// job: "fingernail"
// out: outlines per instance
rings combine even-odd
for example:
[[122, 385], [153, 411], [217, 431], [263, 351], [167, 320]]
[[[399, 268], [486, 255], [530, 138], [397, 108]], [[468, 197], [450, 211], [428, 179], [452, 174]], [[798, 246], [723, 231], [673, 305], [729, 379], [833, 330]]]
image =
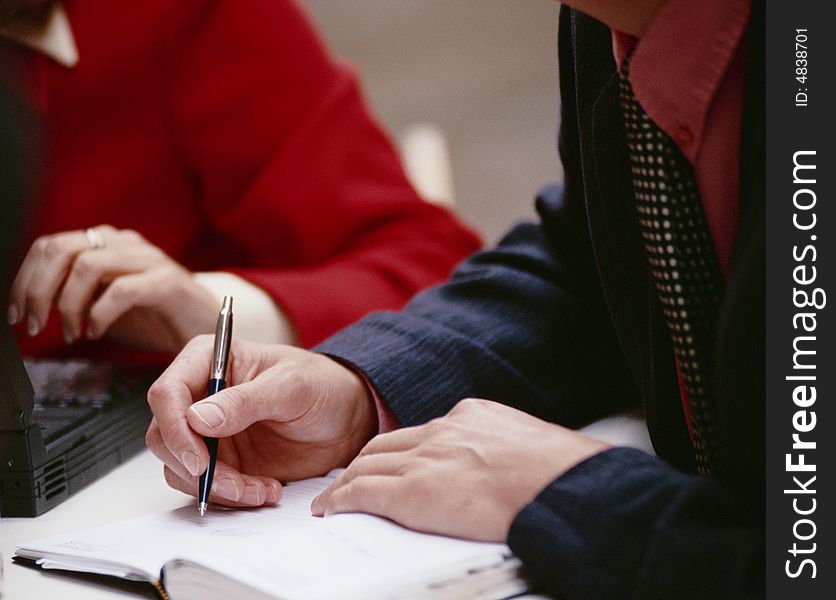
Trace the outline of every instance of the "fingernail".
[[93, 327], [89, 325], [86, 331], [86, 335], [87, 339], [91, 340], [95, 340], [96, 338], [96, 333]]
[[28, 332], [29, 336], [34, 337], [39, 333], [40, 327], [37, 319], [31, 314], [28, 319]]
[[282, 494], [281, 485], [277, 483], [270, 484], [268, 491], [268, 502], [273, 504], [278, 503], [281, 498]]
[[237, 501], [240, 497], [240, 492], [237, 485], [234, 480], [226, 478], [218, 480], [215, 484], [214, 490], [217, 495], [226, 499]]
[[246, 487], [244, 495], [253, 503], [251, 504], [261, 505], [264, 501], [262, 494], [261, 488], [256, 484], [246, 485]]
[[186, 450], [180, 455], [180, 459], [182, 463], [193, 477], [199, 475], [199, 457], [195, 452]]
[[213, 428], [221, 424], [224, 420], [224, 415], [221, 409], [215, 404], [210, 402], [193, 405], [190, 410], [194, 413], [196, 417], [208, 427]]
[[9, 325], [15, 325], [18, 321], [18, 316], [19, 318], [18, 311], [16, 305], [9, 305], [7, 313], [7, 318]]
[[67, 324], [62, 325], [62, 329], [64, 340], [67, 345], [72, 344], [75, 338], [70, 328]]
[[320, 503], [321, 494], [314, 498], [311, 504], [311, 511], [314, 516], [321, 516], [322, 512], [319, 505]]

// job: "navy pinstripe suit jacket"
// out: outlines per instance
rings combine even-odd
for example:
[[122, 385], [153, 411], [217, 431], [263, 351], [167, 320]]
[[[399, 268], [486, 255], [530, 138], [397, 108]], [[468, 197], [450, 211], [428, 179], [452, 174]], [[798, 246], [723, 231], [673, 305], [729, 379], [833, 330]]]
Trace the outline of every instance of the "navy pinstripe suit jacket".
[[647, 267], [633, 198], [609, 29], [595, 20], [564, 8], [561, 14], [559, 41], [562, 114], [559, 147], [565, 173], [564, 186], [546, 188], [536, 200], [540, 222], [516, 226], [498, 246], [464, 261], [447, 283], [418, 295], [401, 313], [375, 313], [322, 344], [318, 349], [358, 366], [369, 378], [404, 425], [418, 424], [445, 413], [462, 397], [480, 397], [499, 401], [552, 421], [576, 427], [622, 408], [643, 403], [658, 459], [631, 449], [615, 448], [587, 460], [550, 484], [514, 521], [508, 542], [536, 579], [564, 598], [740, 598], [764, 595], [764, 157], [763, 128], [764, 110], [762, 21], [758, 10], [751, 24], [741, 160], [741, 225], [722, 306], [716, 353], [715, 388], [723, 437], [723, 463], [717, 478], [697, 478], [678, 392], [672, 349]]

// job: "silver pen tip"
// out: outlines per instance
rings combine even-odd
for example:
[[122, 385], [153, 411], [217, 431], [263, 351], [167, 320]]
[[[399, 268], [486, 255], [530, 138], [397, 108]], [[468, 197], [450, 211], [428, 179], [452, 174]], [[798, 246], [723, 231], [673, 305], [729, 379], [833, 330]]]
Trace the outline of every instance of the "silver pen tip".
[[200, 502], [199, 505], [199, 513], [201, 517], [203, 517], [208, 507], [206, 502]]
[[233, 297], [231, 296], [224, 296], [224, 297], [221, 310], [222, 312], [224, 311], [228, 312], [232, 310], [233, 301]]

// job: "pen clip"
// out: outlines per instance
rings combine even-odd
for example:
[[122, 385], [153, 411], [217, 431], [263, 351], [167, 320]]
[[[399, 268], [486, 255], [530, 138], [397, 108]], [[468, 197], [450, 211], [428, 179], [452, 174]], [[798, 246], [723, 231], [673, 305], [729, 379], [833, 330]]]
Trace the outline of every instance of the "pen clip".
[[212, 378], [224, 380], [226, 377], [231, 340], [233, 314], [232, 309], [233, 300], [231, 296], [225, 296], [222, 307], [218, 316], [215, 336], [212, 369]]

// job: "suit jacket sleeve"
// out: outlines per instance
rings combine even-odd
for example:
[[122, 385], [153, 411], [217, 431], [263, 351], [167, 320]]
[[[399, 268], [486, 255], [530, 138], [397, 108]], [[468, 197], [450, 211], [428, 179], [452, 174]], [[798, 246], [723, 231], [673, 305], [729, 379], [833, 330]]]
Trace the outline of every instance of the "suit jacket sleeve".
[[683, 474], [657, 458], [635, 449], [614, 448], [588, 459], [553, 482], [516, 516], [507, 541], [537, 581], [562, 598], [636, 598], [666, 600], [671, 598], [728, 599], [762, 598], [764, 594], [764, 534], [755, 512], [740, 503], [736, 495], [712, 479]]
[[331, 60], [299, 6], [287, 0], [257, 0], [242, 8], [238, 2], [222, 1], [179, 3], [179, 20], [173, 27], [168, 65], [168, 105], [175, 145], [200, 194], [202, 206], [195, 208], [229, 247], [228, 264], [213, 265], [212, 270], [233, 271], [266, 291], [291, 319], [304, 346], [312, 345], [375, 308], [400, 308], [417, 290], [446, 278], [458, 261], [479, 247], [478, 238], [444, 209], [422, 201], [406, 180], [395, 149], [369, 113], [352, 70]]
[[[558, 259], [544, 236], [543, 226], [527, 223], [515, 227], [496, 248], [475, 255], [460, 265], [447, 283], [420, 293], [400, 312], [376, 312], [314, 348], [360, 368], [403, 425], [414, 425], [445, 414], [460, 398], [479, 397], [500, 401], [544, 418], [578, 426], [636, 401], [636, 391], [629, 381], [623, 361], [617, 360], [618, 348], [599, 306], [572, 289], [572, 268]], [[565, 196], [558, 187], [543, 190], [537, 202], [542, 212], [563, 211]]]

